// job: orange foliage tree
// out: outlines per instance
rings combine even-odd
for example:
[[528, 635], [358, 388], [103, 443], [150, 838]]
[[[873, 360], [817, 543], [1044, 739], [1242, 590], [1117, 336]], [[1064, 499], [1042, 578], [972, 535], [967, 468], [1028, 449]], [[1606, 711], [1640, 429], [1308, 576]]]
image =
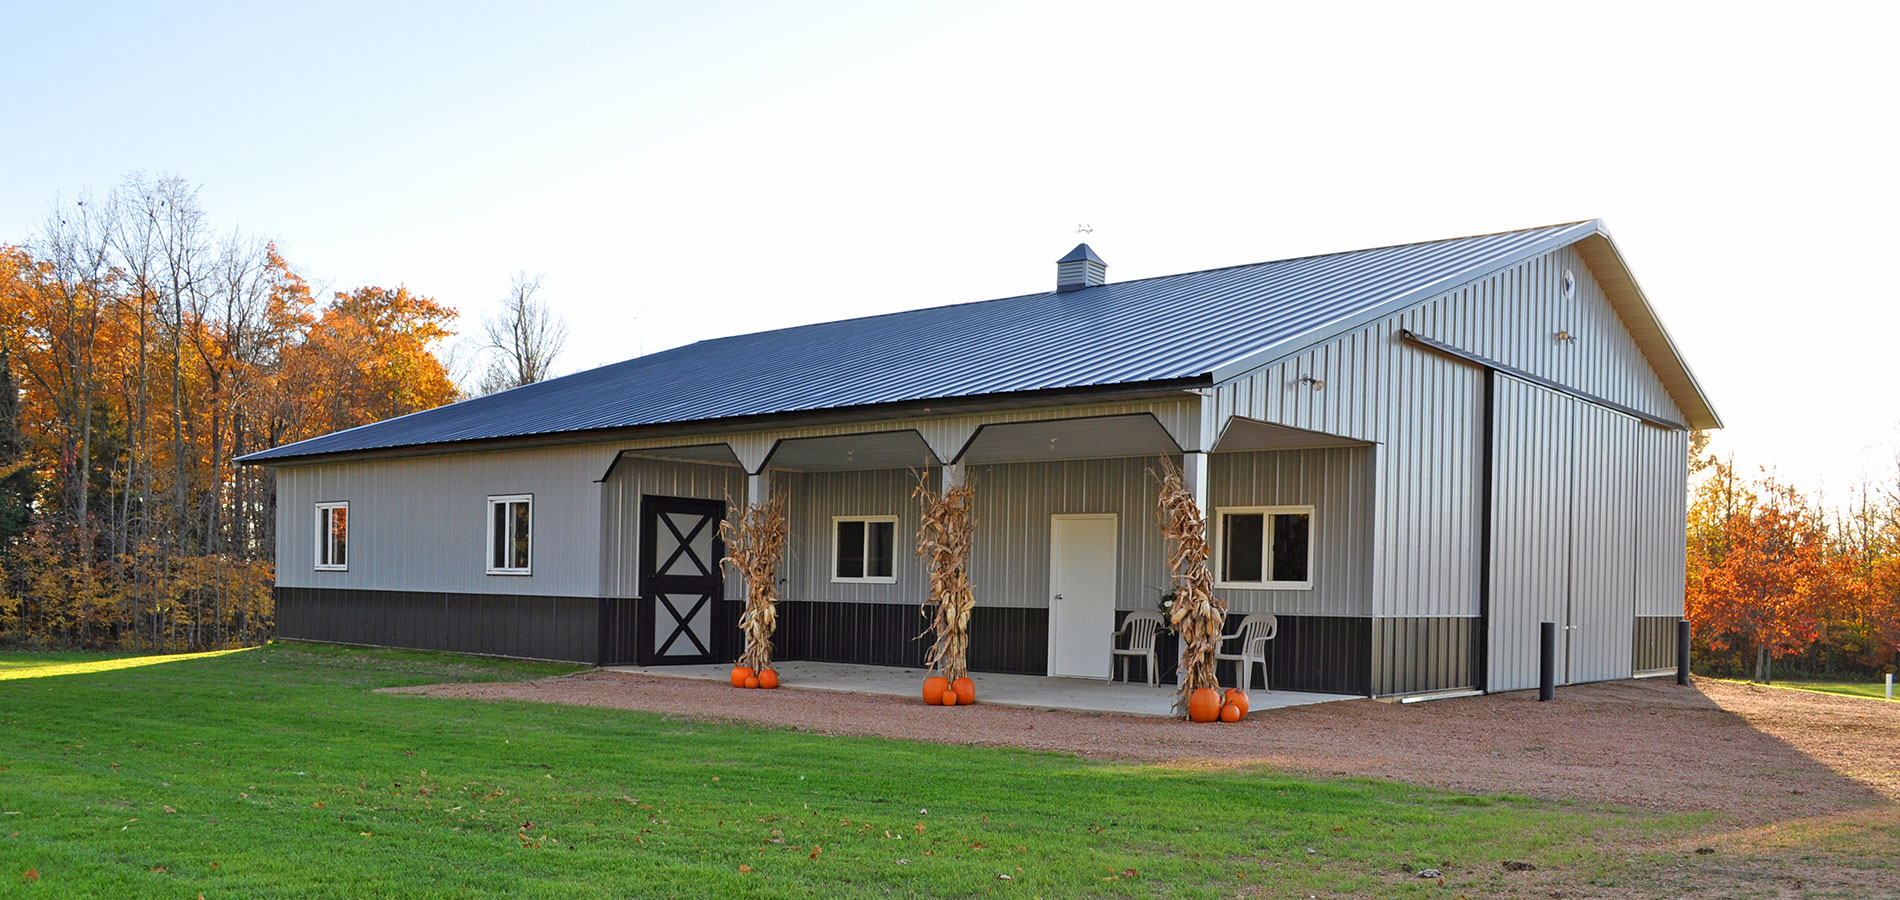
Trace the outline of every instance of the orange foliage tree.
[[1690, 508], [1685, 607], [1702, 640], [1710, 650], [1752, 650], [1755, 655], [1755, 680], [1768, 681], [1770, 659], [1801, 652], [1822, 635], [1825, 623], [1859, 601], [1863, 586], [1853, 575], [1851, 558], [1834, 544], [1824, 520], [1796, 491], [1767, 479], [1755, 485], [1741, 483], [1727, 464], [1714, 461]]
[[270, 633], [275, 491], [270, 470], [234, 465], [244, 453], [450, 402], [458, 393], [434, 348], [452, 333], [455, 311], [405, 288], [364, 287], [338, 294], [321, 309], [307, 283], [270, 243], [239, 234], [212, 236], [193, 187], [179, 179], [134, 177], [106, 197], [56, 206], [39, 232], [21, 246], [0, 245], [0, 357], [18, 387], [17, 404], [0, 403], [1, 437], [0, 488], [25, 495], [0, 510], [0, 642], [151, 649], [201, 649], [256, 642]]

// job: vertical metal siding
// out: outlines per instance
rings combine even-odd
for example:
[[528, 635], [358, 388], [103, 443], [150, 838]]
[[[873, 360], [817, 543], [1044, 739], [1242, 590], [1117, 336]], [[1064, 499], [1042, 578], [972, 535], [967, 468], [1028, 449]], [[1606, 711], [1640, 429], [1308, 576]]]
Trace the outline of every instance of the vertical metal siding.
[[1376, 696], [1468, 689], [1477, 686], [1479, 675], [1478, 619], [1474, 617], [1430, 617], [1408, 618], [1381, 617], [1369, 620], [1372, 626], [1371, 692]]
[[1312, 588], [1307, 590], [1218, 590], [1234, 613], [1269, 612], [1284, 615], [1335, 616], [1370, 616], [1372, 480], [1375, 454], [1371, 448], [1357, 448], [1213, 454], [1210, 463], [1210, 518], [1224, 507], [1263, 505], [1313, 505], [1314, 513]]
[[[1571, 489], [1574, 401], [1554, 392], [1507, 377], [1498, 377], [1496, 392], [1493, 535], [1487, 686], [1491, 691], [1518, 690], [1538, 684], [1539, 623], [1549, 621], [1565, 625], [1569, 576]], [[1560, 639], [1558, 673], [1564, 672]]]
[[[736, 502], [746, 497], [746, 475], [738, 467], [645, 459], [632, 457], [621, 460], [609, 479], [599, 486], [602, 497], [599, 536], [601, 551], [600, 585], [603, 597], [636, 597], [638, 592], [641, 498], [648, 495], [693, 498]], [[725, 578], [725, 599], [744, 599], [743, 579]]]
[[[785, 493], [788, 504], [788, 557], [783, 566], [786, 600], [825, 600], [864, 603], [921, 604], [925, 597], [927, 572], [913, 550], [921, 516], [918, 503], [912, 496], [916, 483], [912, 469], [889, 469], [802, 473], [774, 472], [774, 489]], [[831, 581], [834, 538], [831, 519], [841, 516], [896, 516], [898, 520], [893, 541], [895, 583], [841, 583]], [[987, 600], [979, 593], [979, 605]]]
[[[1407, 328], [1531, 373], [1663, 417], [1680, 420], [1682, 415], [1618, 318], [1579, 253], [1567, 247], [1527, 261], [1287, 359], [1218, 385], [1211, 393], [1217, 422], [1233, 414], [1380, 443], [1373, 533], [1372, 613], [1400, 617], [1477, 615], [1480, 426], [1483, 379], [1479, 369], [1401, 345], [1396, 332]], [[1566, 268], [1577, 276], [1575, 298], [1564, 298], [1561, 283]], [[1320, 391], [1299, 381], [1309, 374], [1326, 382]], [[1556, 340], [1559, 330], [1578, 335], [1575, 344]]]
[[1636, 615], [1681, 618], [1684, 608], [1688, 433], [1646, 428], [1639, 432], [1641, 474], [1639, 480], [1636, 564]]
[[593, 598], [317, 588], [279, 587], [273, 592], [279, 612], [277, 636], [289, 639], [606, 664], [629, 661], [616, 657], [602, 644], [609, 634], [600, 625], [626, 609], [629, 602]]
[[1680, 616], [1639, 616], [1635, 622], [1635, 638], [1633, 650], [1632, 668], [1635, 673], [1672, 669], [1676, 666], [1677, 629]]
[[1117, 608], [1152, 608], [1168, 582], [1162, 540], [1156, 520], [1157, 484], [1147, 473], [1160, 468], [1158, 457], [1106, 459], [970, 466], [976, 490], [976, 530], [971, 565], [978, 604], [1045, 609], [1049, 605], [1050, 517], [1057, 514], [1114, 513], [1118, 516]]
[[1630, 677], [1635, 613], [1638, 465], [1638, 431], [1646, 429], [1631, 417], [1572, 399], [1576, 421], [1570, 480], [1572, 496], [1570, 591], [1567, 682], [1584, 682]]
[[[277, 585], [287, 587], [581, 597], [599, 596], [600, 493], [594, 483], [612, 456], [598, 447], [562, 447], [287, 467], [277, 470], [279, 511]], [[487, 495], [533, 493], [534, 526], [531, 576], [486, 575]], [[349, 501], [349, 569], [341, 572], [314, 570], [315, 502]]]
[[[1159, 469], [1159, 459], [1146, 457], [971, 466], [976, 490], [976, 542], [971, 559], [979, 605], [1043, 608], [1048, 607], [1050, 516], [1071, 513], [1116, 513], [1119, 528], [1117, 609], [1152, 609], [1170, 584], [1163, 541], [1156, 518], [1159, 485], [1148, 473]], [[1366, 448], [1323, 449], [1214, 454], [1210, 474], [1210, 495], [1215, 506], [1313, 504], [1318, 527], [1313, 589], [1305, 591], [1223, 591], [1232, 611], [1335, 616], [1365, 615], [1372, 452]]]

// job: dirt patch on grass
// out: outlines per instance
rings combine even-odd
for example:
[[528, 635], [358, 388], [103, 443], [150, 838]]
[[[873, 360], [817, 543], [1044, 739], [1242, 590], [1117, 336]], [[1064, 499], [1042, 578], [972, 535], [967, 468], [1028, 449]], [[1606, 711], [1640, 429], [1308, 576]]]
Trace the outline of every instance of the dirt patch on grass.
[[1733, 825], [1782, 821], [1883, 804], [1900, 798], [1900, 704], [1706, 681], [1685, 689], [1664, 678], [1563, 688], [1554, 703], [1537, 703], [1532, 691], [1404, 705], [1356, 700], [1260, 712], [1236, 725], [1196, 725], [1165, 719], [978, 705], [966, 708], [927, 707], [912, 698], [797, 690], [743, 691], [718, 682], [595, 671], [571, 676], [524, 682], [435, 685], [389, 689], [391, 693], [497, 700], [525, 700], [640, 710], [685, 717], [754, 723], [833, 735], [859, 735], [1068, 752], [1109, 760], [1215, 766], [1266, 766], [1319, 775], [1376, 777], [1467, 793], [1515, 795], [1676, 811], [1706, 811]]

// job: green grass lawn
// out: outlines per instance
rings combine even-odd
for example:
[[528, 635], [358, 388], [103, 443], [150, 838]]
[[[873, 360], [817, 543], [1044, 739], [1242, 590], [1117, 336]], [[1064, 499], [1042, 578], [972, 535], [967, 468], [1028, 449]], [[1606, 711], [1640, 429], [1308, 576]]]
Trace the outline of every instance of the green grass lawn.
[[[1885, 699], [1885, 681], [1867, 682], [1837, 681], [1775, 678], [1769, 686], [1789, 689], [1881, 699]], [[1718, 679], [1743, 684], [1752, 683], [1746, 680]], [[1900, 696], [1900, 687], [1896, 687], [1896, 696]]]
[[[1310, 780], [1264, 771], [1206, 771], [1102, 764], [1060, 755], [721, 726], [624, 711], [370, 694], [375, 686], [538, 677], [564, 667], [428, 654], [278, 645], [251, 651], [123, 669], [0, 681], [0, 897], [540, 897], [1235, 896], [1476, 896], [1502, 883], [1502, 860], [1533, 860], [1613, 890], [1631, 866], [1631, 851], [1611, 845], [1659, 840], [1702, 819], [1591, 809], [1507, 797], [1473, 798], [1378, 782]], [[1444, 868], [1446, 883], [1406, 875], [1402, 866]], [[14, 654], [0, 659], [18, 666], [75, 661]]]
[[30, 668], [40, 668], [52, 663], [84, 662], [115, 659], [138, 655], [128, 653], [81, 651], [50, 651], [46, 652], [18, 653], [0, 653], [0, 672]]

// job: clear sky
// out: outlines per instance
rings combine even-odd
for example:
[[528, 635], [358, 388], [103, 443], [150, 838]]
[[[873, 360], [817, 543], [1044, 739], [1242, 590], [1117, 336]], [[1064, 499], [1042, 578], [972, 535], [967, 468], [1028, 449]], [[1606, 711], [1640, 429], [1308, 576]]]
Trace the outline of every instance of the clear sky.
[[1815, 4], [1084, 4], [910, 3], [445, 4], [320, 3], [178, 5], [41, 3], [12, 8], [0, 71], [10, 99], [0, 157], [0, 241], [24, 239], [55, 198], [108, 189], [130, 171], [175, 172], [198, 184], [214, 222], [271, 236], [312, 282], [334, 288], [401, 283], [476, 316], [500, 298], [515, 270], [545, 273], [544, 290], [574, 330], [562, 372], [727, 333], [1043, 290], [1085, 222], [1113, 280], [1601, 216], [1729, 425], [1720, 446], [1837, 498], [1864, 475], [1894, 480], [1900, 421], [1894, 377], [1900, 301], [1894, 271], [1900, 187], [1894, 160], [1900, 77], [1895, 7]]

